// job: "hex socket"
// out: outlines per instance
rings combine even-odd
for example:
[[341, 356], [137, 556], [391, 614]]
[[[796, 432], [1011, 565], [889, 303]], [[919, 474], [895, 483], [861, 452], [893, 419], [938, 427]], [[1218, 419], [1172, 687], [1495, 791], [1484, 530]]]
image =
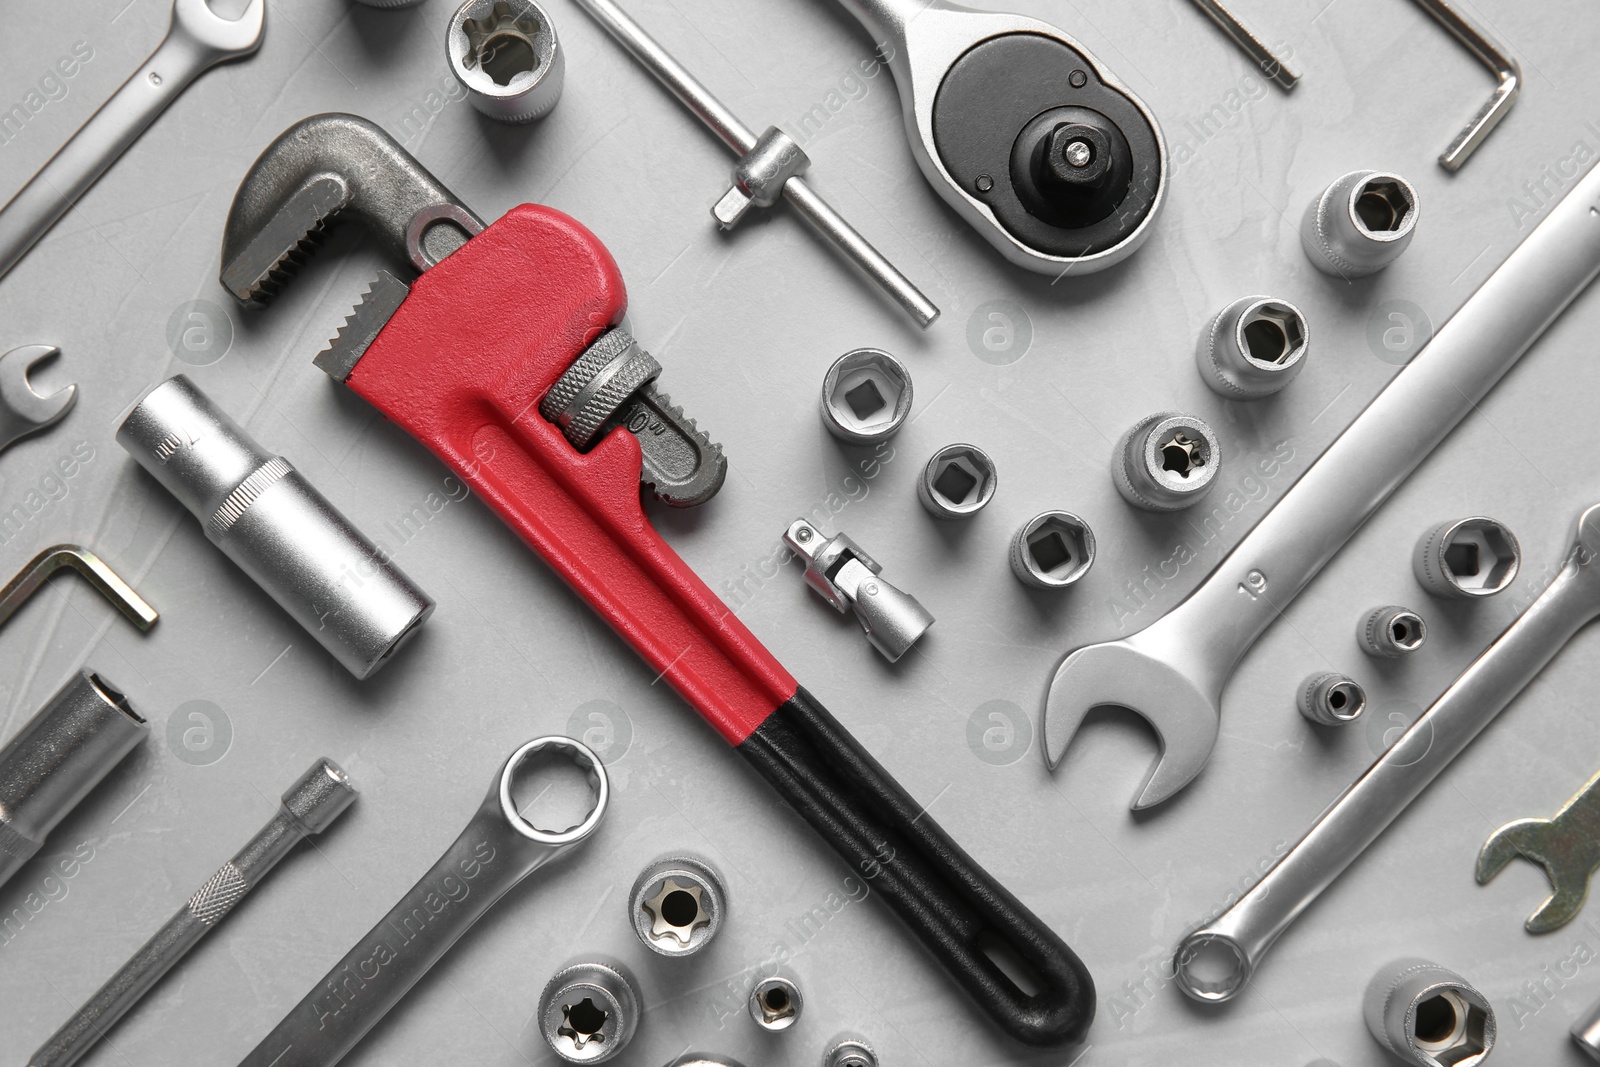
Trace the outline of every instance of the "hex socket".
[[1219, 442], [1208, 424], [1199, 418], [1172, 412], [1159, 412], [1143, 418], [1125, 433], [1115, 449], [1112, 464], [1113, 481], [1123, 498], [1138, 508], [1158, 512], [1177, 511], [1197, 503], [1212, 487], [1220, 471], [1222, 457]]
[[1369, 275], [1391, 264], [1411, 242], [1420, 211], [1420, 202], [1414, 186], [1396, 174], [1367, 170], [1351, 172], [1337, 179], [1309, 205], [1301, 227], [1302, 244], [1311, 263], [1326, 274], [1347, 279]]
[[1231, 399], [1259, 399], [1283, 389], [1302, 371], [1309, 349], [1309, 328], [1303, 313], [1290, 302], [1265, 296], [1248, 296], [1232, 302], [1214, 318], [1197, 349], [1197, 361], [1203, 379], [1212, 390]]
[[1373, 1038], [1396, 1058], [1415, 1067], [1439, 1067], [1442, 1063], [1458, 1067], [1475, 1067], [1489, 1059], [1498, 1031], [1493, 1009], [1485, 997], [1458, 974], [1442, 966], [1415, 957], [1396, 960], [1379, 970], [1368, 985], [1363, 1001], [1363, 1015]]
[[917, 487], [919, 500], [929, 514], [938, 519], [953, 519], [970, 517], [985, 507], [993, 497], [997, 487], [997, 471], [993, 461], [986, 452], [974, 445], [958, 443], [938, 449], [924, 467]]
[[848, 352], [833, 363], [825, 375], [821, 396], [821, 411], [825, 427], [836, 438], [849, 444], [870, 444], [892, 437], [904, 423], [912, 406], [913, 390], [910, 374], [900, 361], [885, 351], [867, 348]]
[[542, 118], [558, 104], [564, 81], [564, 54], [552, 23], [543, 9], [531, 0], [465, 0], [453, 15], [446, 31], [447, 61], [454, 76], [464, 89], [472, 106], [486, 116], [506, 123], [523, 124]]
[[1443, 522], [1425, 533], [1418, 543], [1413, 558], [1413, 570], [1418, 581], [1432, 594], [1445, 598], [1472, 599], [1495, 595], [1510, 586], [1520, 569], [1521, 551], [1517, 538], [1504, 524], [1483, 515]]
[[1417, 612], [1402, 607], [1390, 605], [1375, 608], [1363, 618], [1358, 628], [1358, 637], [1364, 651], [1381, 658], [1397, 658], [1414, 652], [1421, 648], [1427, 637], [1426, 623]]
[[1026, 585], [1040, 589], [1058, 589], [1070, 586], [1087, 574], [1095, 559], [1096, 543], [1092, 529], [1079, 516], [1063, 511], [1047, 511], [1035, 516], [1018, 529], [1011, 542], [1009, 558], [1014, 575]]
[[148, 733], [146, 721], [134, 711], [122, 694], [93, 672], [79, 671], [0, 751], [0, 886], [4, 883], [42, 847], [48, 835]]
[[418, 588], [284, 459], [266, 451], [182, 374], [149, 390], [117, 429], [116, 440], [199, 520], [206, 535], [355, 677], [364, 679], [379, 669], [431, 613], [435, 602]]
[[1298, 702], [1299, 711], [1309, 720], [1319, 725], [1340, 726], [1354, 721], [1365, 711], [1367, 700], [1364, 689], [1352, 679], [1340, 673], [1330, 671], [1311, 675], [1301, 686]]

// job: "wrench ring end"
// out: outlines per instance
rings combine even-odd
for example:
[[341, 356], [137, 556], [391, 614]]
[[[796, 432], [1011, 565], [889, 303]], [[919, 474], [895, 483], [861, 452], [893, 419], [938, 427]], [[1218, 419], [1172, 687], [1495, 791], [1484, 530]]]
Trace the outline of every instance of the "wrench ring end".
[[1248, 984], [1253, 972], [1253, 964], [1245, 948], [1230, 936], [1214, 932], [1198, 931], [1187, 936], [1179, 947], [1174, 959], [1175, 976], [1180, 989], [1191, 998], [1202, 1003], [1221, 1003], [1232, 999]]
[[[501, 812], [509, 826], [524, 837], [541, 844], [557, 847], [574, 845], [587, 838], [598, 826], [605, 814], [609, 801], [609, 780], [602, 761], [594, 752], [580, 741], [562, 735], [548, 735], [524, 743], [508, 758], [500, 774], [497, 788]], [[582, 821], [563, 830], [553, 831], [539, 828], [521, 814], [512, 795], [513, 782], [518, 771], [537, 757], [548, 753], [565, 756], [587, 773], [593, 796], [593, 807]]]

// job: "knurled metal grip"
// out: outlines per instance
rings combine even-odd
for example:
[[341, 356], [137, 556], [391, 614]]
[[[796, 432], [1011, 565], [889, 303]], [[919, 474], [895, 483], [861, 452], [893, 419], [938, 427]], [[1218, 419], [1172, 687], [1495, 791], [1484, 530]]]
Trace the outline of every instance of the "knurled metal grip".
[[624, 330], [614, 328], [589, 346], [560, 377], [539, 404], [540, 415], [561, 428], [564, 436], [579, 450], [588, 448], [605, 424], [616, 415], [639, 388], [659, 376], [662, 369], [659, 363]]

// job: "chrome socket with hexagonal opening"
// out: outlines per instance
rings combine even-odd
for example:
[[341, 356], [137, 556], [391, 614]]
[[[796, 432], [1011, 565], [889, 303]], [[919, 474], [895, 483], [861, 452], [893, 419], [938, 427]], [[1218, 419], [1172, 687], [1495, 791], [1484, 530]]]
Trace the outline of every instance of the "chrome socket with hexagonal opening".
[[1060, 589], [1074, 584], [1088, 572], [1094, 561], [1096, 545], [1094, 535], [1087, 523], [1073, 513], [1062, 511], [1047, 511], [1033, 517], [1013, 535], [1010, 550], [1010, 565], [1016, 577], [1025, 584], [1039, 589]]
[[1213, 391], [1231, 399], [1258, 399], [1283, 389], [1300, 373], [1309, 351], [1309, 328], [1304, 316], [1293, 303], [1265, 296], [1248, 296], [1230, 303], [1215, 318], [1198, 345], [1197, 360], [1202, 378]]
[[1380, 1045], [1400, 1061], [1419, 1067], [1477, 1067], [1488, 1060], [1496, 1042], [1497, 1026], [1493, 1008], [1481, 992], [1456, 973], [1440, 965], [1417, 958], [1396, 960], [1379, 970], [1367, 987], [1362, 1010], [1369, 1030]]
[[1509, 587], [1520, 569], [1521, 551], [1517, 537], [1503, 524], [1488, 517], [1475, 516], [1442, 523], [1429, 531], [1419, 540], [1413, 559], [1413, 568], [1418, 581], [1432, 594], [1445, 598], [1472, 599], [1494, 595]]
[[934, 453], [923, 469], [918, 485], [918, 497], [924, 508], [935, 518], [948, 519], [969, 517], [984, 508], [993, 497], [997, 486], [997, 472], [993, 461], [984, 450], [970, 444], [958, 443], [945, 446]]
[[803, 1007], [803, 997], [797, 984], [786, 976], [776, 975], [762, 980], [752, 988], [748, 1001], [749, 1013], [758, 1026], [769, 1032], [780, 1032], [787, 1029], [799, 1020]]
[[1427, 631], [1426, 623], [1418, 613], [1410, 609], [1393, 605], [1377, 607], [1366, 614], [1358, 626], [1358, 639], [1364, 651], [1371, 655], [1382, 658], [1397, 658], [1419, 650], [1426, 640]]
[[1337, 672], [1329, 671], [1312, 675], [1301, 685], [1298, 701], [1299, 711], [1311, 722], [1321, 725], [1334, 726], [1347, 725], [1360, 717], [1367, 707], [1367, 698], [1363, 687], [1347, 676]]
[[890, 438], [901, 428], [910, 412], [913, 394], [911, 377], [904, 365], [892, 355], [879, 349], [863, 348], [846, 353], [832, 364], [825, 376], [821, 396], [821, 411], [825, 427], [837, 438], [851, 444], [870, 444]]
[[1389, 265], [1409, 246], [1419, 217], [1420, 203], [1417, 192], [1409, 182], [1395, 174], [1364, 169], [1341, 176], [1310, 204], [1301, 227], [1302, 244], [1311, 263], [1324, 273], [1347, 279], [1369, 275]]
[[1130, 503], [1147, 511], [1165, 512], [1180, 510], [1198, 502], [1213, 486], [1221, 468], [1221, 450], [1216, 436], [1204, 419], [1172, 412], [1158, 412], [1143, 419], [1125, 433], [1113, 453], [1112, 478], [1121, 495]]
[[819, 595], [839, 612], [853, 611], [870, 643], [891, 663], [902, 657], [936, 620], [916, 599], [879, 577], [882, 567], [847, 536], [841, 533], [829, 539], [805, 519], [797, 519], [784, 534], [784, 543], [806, 563], [805, 580]]
[[538, 120], [554, 108], [560, 97], [564, 81], [564, 54], [549, 16], [532, 0], [466, 0], [455, 12], [446, 30], [447, 54], [451, 72], [464, 89], [473, 108], [498, 121], [519, 124]]

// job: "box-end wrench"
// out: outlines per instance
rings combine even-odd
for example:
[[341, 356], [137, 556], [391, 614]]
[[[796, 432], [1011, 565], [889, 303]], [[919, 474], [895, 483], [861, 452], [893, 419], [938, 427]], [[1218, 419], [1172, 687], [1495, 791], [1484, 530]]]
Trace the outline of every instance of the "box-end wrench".
[[77, 394], [77, 385], [68, 385], [48, 395], [42, 395], [34, 391], [29, 380], [29, 373], [33, 366], [50, 357], [59, 355], [59, 349], [50, 345], [31, 345], [13, 349], [0, 356], [0, 452], [22, 437], [47, 427], [64, 417], [74, 404]]
[[1048, 23], [1021, 15], [970, 9], [945, 0], [840, 0], [872, 36], [895, 77], [912, 152], [927, 181], [977, 231], [1015, 265], [1048, 275], [1083, 274], [1106, 268], [1130, 256], [1147, 238], [1165, 197], [1169, 162], [1160, 127], [1150, 109], [1073, 38]]
[[[600, 759], [582, 743], [563, 736], [546, 736], [527, 742], [510, 755], [465, 829], [432, 867], [242, 1062], [240, 1067], [330, 1067], [338, 1062], [394, 1007], [423, 975], [503, 896], [534, 871], [586, 840], [600, 824], [609, 803], [609, 780]], [[513, 792], [520, 774], [533, 773], [542, 761], [568, 759], [588, 775], [593, 807], [578, 824], [558, 831], [540, 829], [522, 815]]]
[[939, 964], [1005, 1034], [1023, 1044], [1047, 1048], [1081, 1040], [1094, 1016], [1094, 987], [1085, 965], [1056, 934], [971, 858], [827, 710], [799, 684], [656, 531], [644, 511], [639, 488], [657, 445], [647, 419], [620, 418], [659, 367], [619, 328], [628, 304], [619, 269], [604, 245], [575, 219], [541, 205], [521, 204], [485, 227], [389, 135], [355, 115], [319, 115], [295, 124], [264, 151], [240, 186], [224, 237], [222, 282], [242, 300], [267, 300], [309, 237], [338, 218], [356, 218], [420, 272], [410, 286], [392, 277], [373, 290], [317, 365], [369, 402], [443, 461], [720, 734], [897, 914]]
[[229, 21], [211, 11], [205, 0], [175, 0], [168, 32], [154, 53], [89, 119], [0, 211], [0, 278], [4, 276], [194, 79], [216, 64], [253, 53], [261, 44], [266, 0], [253, 0], [237, 20]]
[[1136, 810], [1159, 804], [1186, 786], [1207, 763], [1218, 733], [1220, 694], [1237, 664], [1256, 639], [1379, 506], [1489, 390], [1600, 271], [1600, 168], [1593, 168], [1548, 215], [1185, 601], [1151, 626], [1127, 637], [1080, 648], [1066, 656], [1051, 681], [1042, 720], [1047, 763], [1056, 767], [1086, 714], [1096, 706], [1119, 706], [1143, 715], [1155, 730], [1162, 752], [1132, 805]]
[[1390, 824], [1467, 745], [1498, 715], [1584, 625], [1600, 615], [1600, 505], [1591, 506], [1579, 516], [1572, 545], [1559, 572], [1545, 590], [1316, 822], [1308, 833], [1232, 908], [1185, 938], [1176, 953], [1175, 968], [1178, 985], [1190, 996], [1205, 1003], [1230, 1000], [1242, 990], [1278, 937]]

